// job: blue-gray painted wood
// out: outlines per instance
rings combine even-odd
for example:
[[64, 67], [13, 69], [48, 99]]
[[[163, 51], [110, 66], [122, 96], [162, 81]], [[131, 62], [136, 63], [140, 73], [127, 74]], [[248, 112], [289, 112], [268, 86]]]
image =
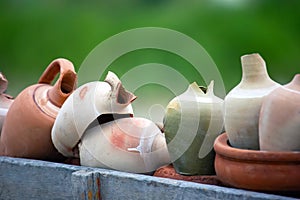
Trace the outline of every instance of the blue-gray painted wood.
[[97, 200], [101, 199], [100, 186], [100, 174], [99, 172], [95, 172], [88, 170], [81, 170], [72, 173], [72, 179], [71, 177], [73, 194], [74, 199], [78, 200], [85, 199], [93, 199]]
[[69, 165], [26, 159], [4, 157], [0, 157], [0, 199], [42, 199], [46, 200], [51, 199], [141, 199], [160, 199], [158, 200], [179, 199], [187, 200], [194, 199], [256, 199], [260, 200], [273, 199], [294, 199], [286, 197], [266, 194], [222, 187], [175, 180], [115, 171], [103, 169]]

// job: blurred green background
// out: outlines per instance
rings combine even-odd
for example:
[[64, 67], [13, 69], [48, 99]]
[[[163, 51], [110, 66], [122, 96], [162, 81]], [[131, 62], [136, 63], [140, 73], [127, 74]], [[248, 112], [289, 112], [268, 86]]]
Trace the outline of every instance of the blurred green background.
[[[283, 84], [289, 82], [295, 74], [300, 72], [300, 1], [283, 1], [273, 0], [265, 1], [253, 0], [212, 0], [208, 1], [192, 0], [111, 0], [87, 1], [71, 0], [33, 1], [1, 0], [0, 5], [0, 69], [10, 81], [8, 93], [15, 96], [26, 87], [37, 82], [40, 75], [48, 64], [54, 59], [60, 57], [65, 57], [73, 62], [77, 70], [90, 51], [102, 41], [120, 32], [137, 27], [163, 27], [173, 29], [189, 36], [201, 44], [211, 56], [221, 72], [227, 92], [240, 81], [241, 76], [240, 55], [256, 52], [260, 53], [266, 61], [270, 76], [275, 80]], [[192, 66], [184, 60], [170, 53], [150, 49], [135, 51], [121, 57], [112, 64], [116, 66], [116, 71], [120, 76], [124, 71], [124, 66], [131, 67], [151, 62], [160, 63], [174, 67], [179, 66], [188, 71]], [[191, 72], [187, 76], [190, 81], [196, 81], [202, 84], [201, 80], [197, 81]]]

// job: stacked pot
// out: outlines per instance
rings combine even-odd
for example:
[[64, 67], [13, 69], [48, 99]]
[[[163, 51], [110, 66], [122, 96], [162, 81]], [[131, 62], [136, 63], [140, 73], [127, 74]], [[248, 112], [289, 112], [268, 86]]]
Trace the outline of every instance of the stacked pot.
[[230, 144], [234, 147], [242, 149], [261, 150], [284, 151], [300, 151], [300, 136], [299, 132], [300, 128], [300, 105], [298, 99], [300, 99], [300, 74], [295, 75], [294, 79], [288, 84], [282, 86], [271, 79], [268, 75], [265, 62], [259, 54], [246, 55], [241, 58], [243, 74], [241, 82], [229, 92], [225, 99], [225, 129], [229, 139]]
[[126, 90], [117, 76], [110, 71], [104, 81], [98, 81], [87, 83], [78, 88], [66, 101], [62, 107], [53, 126], [51, 135], [53, 143], [60, 153], [67, 157], [76, 158], [80, 158], [81, 165], [106, 168], [138, 173], [146, 173], [154, 171], [169, 162], [169, 156], [167, 150], [164, 136], [160, 129], [151, 121], [144, 118], [134, 118], [131, 102], [135, 100], [136, 96]]
[[225, 133], [218, 137], [215, 142], [216, 158], [215, 164], [217, 175], [223, 183], [231, 186], [248, 189], [268, 191], [300, 191], [300, 173], [298, 173], [300, 169], [300, 100], [300, 75], [296, 75], [290, 83], [282, 86], [271, 79], [267, 73], [266, 64], [259, 54], [250, 54], [241, 57], [242, 67], [243, 73], [241, 82], [229, 92], [224, 101], [224, 115]]
[[[87, 83], [76, 89], [77, 77], [73, 64], [65, 59], [56, 59], [47, 67], [37, 83], [24, 89], [14, 100], [8, 95], [3, 93], [7, 87], [7, 79], [0, 73], [0, 130], [2, 127], [0, 142], [0, 155], [7, 156], [29, 158], [61, 162], [76, 163], [79, 159], [81, 165], [107, 168], [136, 173], [146, 173], [154, 171], [158, 168], [169, 163], [169, 158], [164, 135], [156, 124], [146, 118], [134, 118], [131, 103], [137, 97], [126, 90], [117, 76], [110, 71], [104, 81], [96, 81]], [[60, 74], [55, 84], [51, 85], [57, 74]]]

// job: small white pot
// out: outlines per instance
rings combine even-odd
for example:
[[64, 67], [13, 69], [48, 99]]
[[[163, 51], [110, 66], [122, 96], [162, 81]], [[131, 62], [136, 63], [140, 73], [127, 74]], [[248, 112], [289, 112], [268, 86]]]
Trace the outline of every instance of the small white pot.
[[59, 112], [52, 129], [52, 140], [58, 151], [67, 157], [76, 157], [79, 155], [74, 155], [73, 148], [76, 147], [88, 126], [97, 119], [97, 117], [103, 114], [109, 114], [113, 113], [124, 114], [133, 114], [131, 103], [136, 97], [131, 93], [125, 90], [117, 76], [113, 72], [109, 72], [104, 82], [97, 81], [84, 84], [73, 92], [64, 103]]

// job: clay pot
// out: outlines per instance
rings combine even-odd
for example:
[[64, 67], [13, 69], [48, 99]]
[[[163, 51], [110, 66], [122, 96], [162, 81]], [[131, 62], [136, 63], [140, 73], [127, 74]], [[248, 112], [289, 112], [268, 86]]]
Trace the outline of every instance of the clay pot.
[[13, 97], [7, 94], [5, 94], [6, 89], [7, 91], [8, 82], [5, 76], [0, 72], [0, 134], [1, 136], [1, 132], [3, 124], [9, 108], [11, 105], [13, 101]]
[[151, 121], [144, 118], [136, 118], [133, 117], [129, 118], [125, 118], [119, 119], [98, 125], [92, 128], [87, 129], [83, 136], [79, 145], [80, 163], [85, 166], [98, 167], [136, 173], [147, 173], [155, 171], [157, 168], [170, 163], [170, 161], [164, 136], [158, 127]]
[[[30, 86], [25, 89], [18, 95], [8, 111], [6, 119], [3, 126], [1, 137], [1, 141], [4, 151], [4, 155], [8, 156], [50, 160], [57, 160], [60, 156], [54, 147], [51, 141], [51, 129], [57, 114], [61, 106], [69, 95], [72, 93], [76, 86], [76, 74], [72, 63], [65, 59], [56, 59], [48, 66], [40, 78], [37, 84]], [[60, 75], [54, 86], [50, 84], [58, 73], [60, 73]]]
[[153, 176], [165, 178], [169, 178], [171, 179], [187, 181], [205, 184], [222, 186], [222, 184], [215, 175], [211, 175], [207, 176], [208, 175], [204, 175], [198, 176], [200, 175], [194, 176], [186, 176], [178, 174], [175, 170], [172, 165], [167, 165], [169, 166], [164, 166], [156, 170]]
[[290, 83], [284, 86], [278, 88], [274, 90], [267, 96], [265, 98], [263, 102], [260, 117], [259, 132], [260, 146], [261, 150], [280, 151], [300, 151], [300, 87], [300, 74], [297, 74]]
[[185, 92], [172, 100], [168, 105], [164, 119], [164, 131], [166, 136], [166, 140], [168, 144], [168, 148], [173, 165], [177, 173], [184, 175], [208, 175], [215, 174], [214, 167], [214, 160], [215, 154], [213, 150], [213, 144], [215, 139], [223, 130], [223, 100], [215, 96], [213, 92], [213, 80], [209, 86], [208, 85], [207, 91], [202, 91], [196, 83], [191, 84]]
[[105, 115], [112, 118], [129, 117], [133, 115], [133, 112], [131, 102], [135, 100], [136, 96], [126, 90], [117, 76], [113, 73], [109, 72], [104, 81], [96, 81], [87, 83], [77, 88], [66, 101], [60, 110], [53, 126], [51, 135], [53, 143], [58, 151], [65, 156], [78, 158], [79, 155], [74, 151], [87, 128], [94, 123], [98, 124], [97, 119], [99, 117], [105, 120]]
[[241, 57], [243, 75], [240, 83], [228, 93], [224, 100], [225, 110], [224, 118], [225, 120], [225, 129], [228, 135], [230, 143], [233, 147], [257, 150], [259, 149], [259, 138], [258, 129], [259, 115], [263, 99], [263, 98], [280, 85], [273, 81], [268, 75], [265, 62], [259, 54], [252, 54], [248, 55], [245, 55]]
[[240, 149], [229, 146], [228, 136], [225, 132], [215, 140], [214, 148], [216, 152], [215, 167], [218, 179], [228, 186], [232, 186], [238, 188], [260, 191], [273, 192], [300, 192], [300, 152], [291, 152], [287, 151], [283, 152], [263, 151]]

